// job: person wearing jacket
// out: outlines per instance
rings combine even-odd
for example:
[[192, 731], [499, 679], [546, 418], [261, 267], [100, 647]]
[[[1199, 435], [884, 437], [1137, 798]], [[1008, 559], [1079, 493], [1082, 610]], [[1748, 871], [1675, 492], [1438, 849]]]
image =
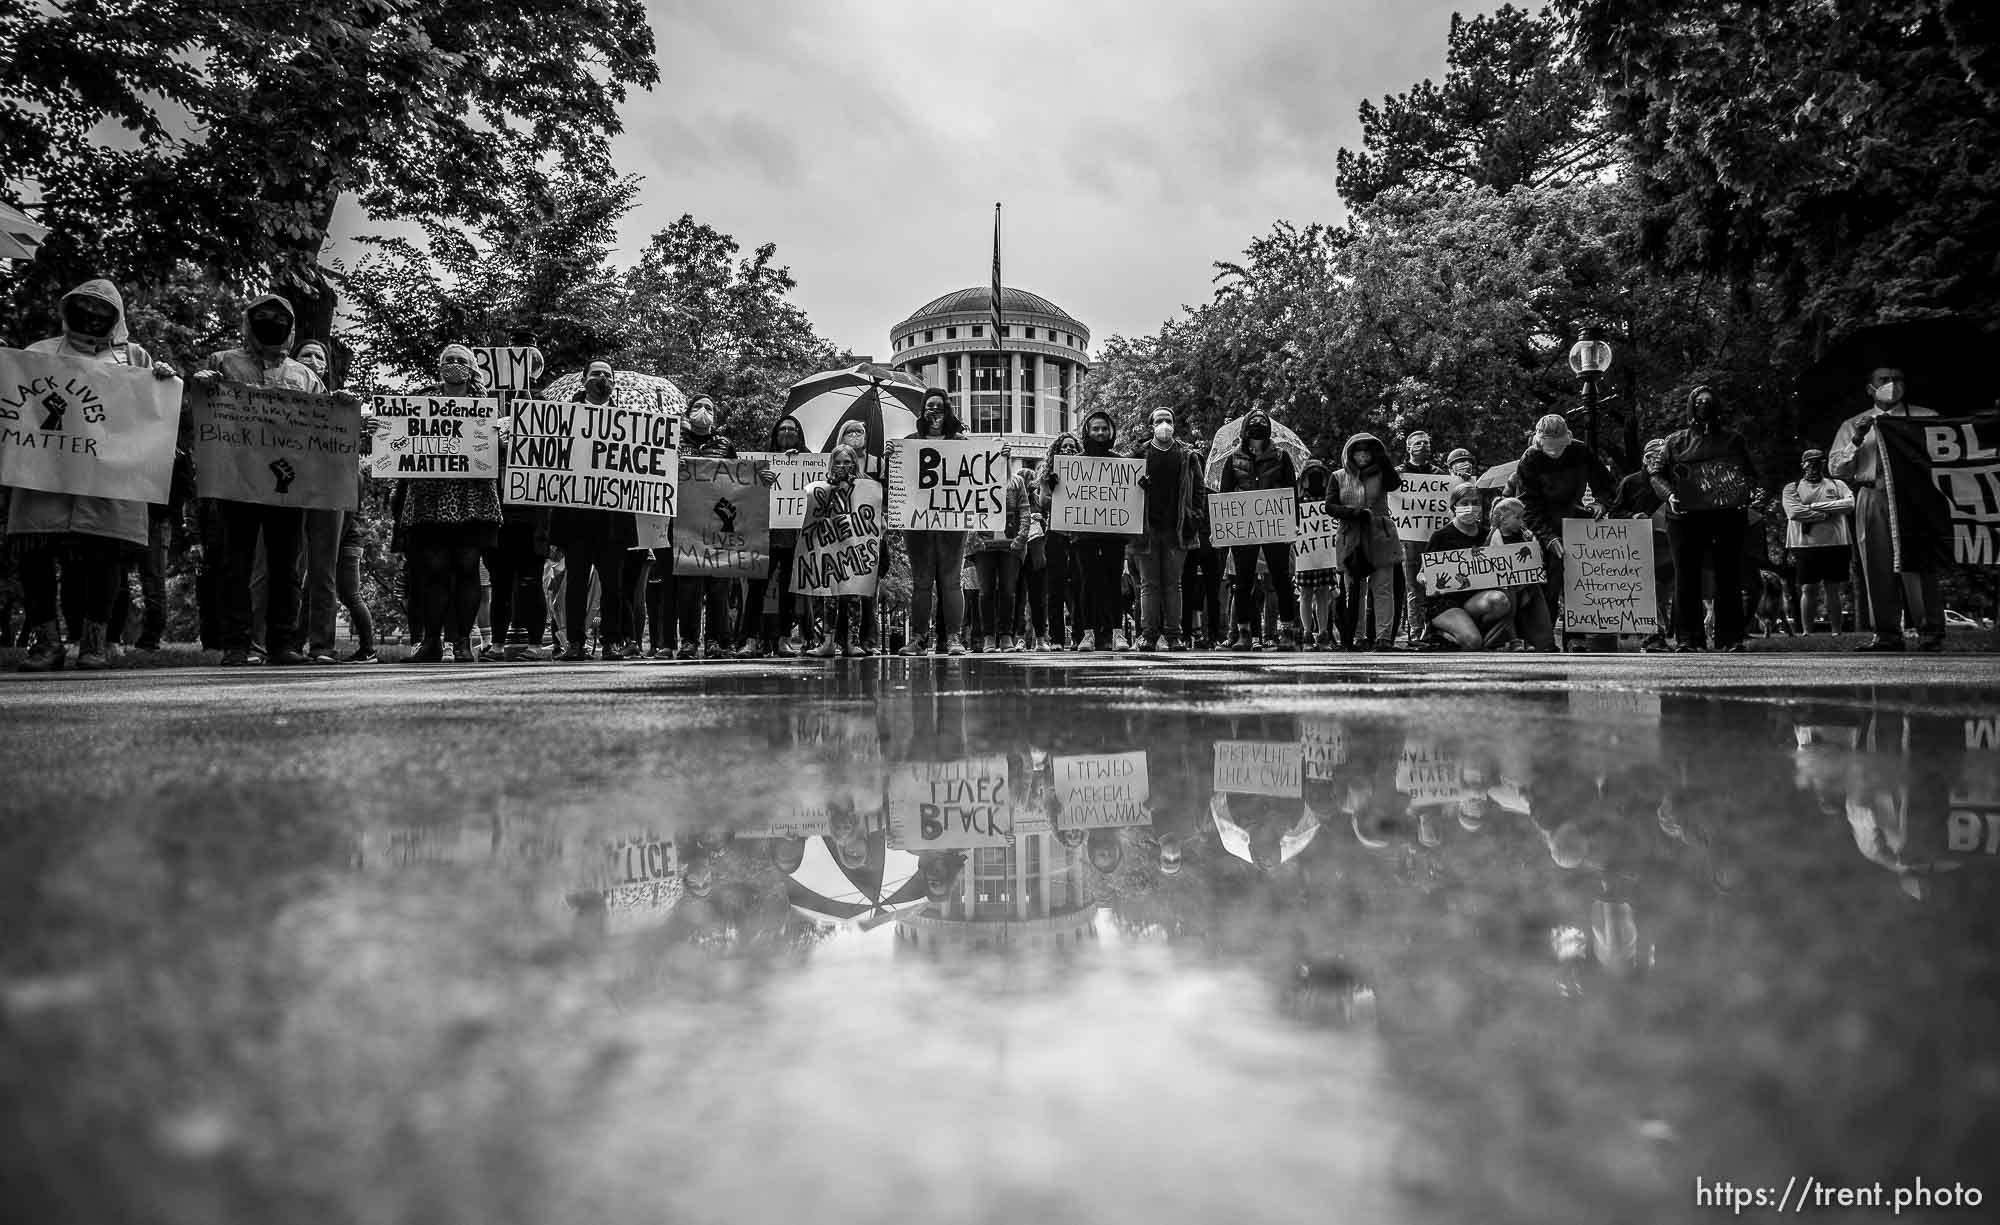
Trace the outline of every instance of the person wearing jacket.
[[[1203, 651], [1220, 648], [1224, 640], [1221, 606], [1225, 567], [1223, 552], [1212, 545], [1206, 499], [1202, 499], [1197, 513], [1195, 542], [1188, 551], [1183, 570], [1183, 627], [1189, 631], [1192, 649]], [[1203, 440], [1191, 444], [1199, 468], [1205, 473], [1209, 467], [1210, 442]], [[1201, 626], [1197, 633], [1193, 626], [1198, 617]]]
[[[1279, 617], [1279, 636], [1273, 648], [1280, 651], [1298, 650], [1298, 606], [1293, 581], [1290, 543], [1269, 543], [1234, 547], [1231, 551], [1235, 575], [1233, 602], [1235, 625], [1227, 650], [1247, 650], [1259, 631], [1247, 620], [1261, 550]], [[1272, 441], [1272, 423], [1269, 413], [1259, 407], [1247, 414], [1239, 447], [1225, 458], [1219, 478], [1220, 492], [1297, 489], [1297, 475], [1290, 454]]]
[[[300, 609], [299, 555], [303, 546], [304, 510], [217, 498], [214, 502], [223, 554], [218, 595], [223, 607], [224, 665], [306, 663], [308, 658], [294, 644]], [[214, 353], [193, 377], [200, 381], [225, 380], [245, 385], [279, 387], [317, 393], [325, 390], [319, 377], [290, 355], [296, 327], [296, 313], [283, 297], [268, 293], [251, 301], [243, 313], [241, 347]], [[252, 582], [260, 539], [264, 550], [267, 588], [264, 642], [254, 642]]]
[[1388, 494], [1401, 486], [1401, 476], [1389, 462], [1387, 450], [1375, 435], [1364, 432], [1352, 435], [1343, 447], [1341, 467], [1333, 472], [1326, 501], [1326, 512], [1341, 525], [1336, 550], [1340, 568], [1349, 580], [1350, 595], [1343, 613], [1344, 641], [1352, 642], [1368, 628], [1363, 616], [1372, 613], [1374, 648], [1379, 651], [1396, 650], [1394, 635], [1395, 616], [1394, 581], [1401, 564], [1401, 545], [1398, 529], [1389, 506]]
[[[1397, 581], [1403, 611], [1404, 645], [1411, 649], [1421, 649], [1427, 642], [1429, 621], [1425, 605], [1426, 595], [1416, 580], [1425, 548], [1419, 546], [1402, 549], [1402, 562]], [[1434, 460], [1432, 439], [1427, 431], [1419, 429], [1410, 432], [1405, 438], [1406, 460], [1397, 470], [1404, 475], [1448, 475], [1448, 469]]]
[[[684, 575], [676, 577], [679, 639], [678, 659], [695, 659], [696, 644], [703, 644], [702, 656], [713, 660], [734, 654], [726, 640], [730, 637], [728, 603], [735, 580], [711, 575]], [[695, 396], [688, 405], [679, 446], [681, 458], [737, 459], [737, 451], [730, 439], [716, 430], [716, 404], [712, 398], [704, 394]]]
[[1152, 435], [1132, 457], [1146, 460], [1137, 482], [1146, 493], [1142, 535], [1128, 547], [1140, 575], [1140, 628], [1143, 650], [1159, 650], [1163, 634], [1168, 651], [1188, 650], [1182, 624], [1182, 572], [1188, 548], [1197, 542], [1199, 521], [1206, 495], [1200, 468], [1192, 450], [1175, 439], [1175, 418], [1172, 410], [1161, 406], [1148, 415]]
[[[786, 658], [797, 656], [790, 642], [795, 603], [791, 585], [798, 530], [772, 528], [770, 532], [770, 576], [751, 581], [743, 604], [739, 635], [743, 641], [738, 658], [754, 658], [773, 655]], [[804, 450], [804, 429], [796, 417], [788, 414], [778, 419], [769, 436], [768, 449], [776, 454], [795, 455]], [[777, 587], [775, 615], [763, 612], [772, 585]]]
[[1675, 577], [1676, 652], [1699, 651], [1704, 641], [1703, 569], [1711, 568], [1714, 574], [1715, 648], [1724, 651], [1744, 650], [1743, 558], [1748, 509], [1758, 475], [1745, 438], [1728, 425], [1729, 413], [1712, 388], [1703, 384], [1689, 392], [1690, 423], [1667, 437], [1662, 466], [1655, 478], [1667, 500], [1667, 530]]
[[[1075, 649], [1079, 651], [1110, 651], [1113, 647], [1113, 630], [1122, 615], [1122, 584], [1126, 552], [1125, 535], [1079, 532], [1070, 534], [1070, 558], [1075, 569], [1078, 606]], [[1115, 426], [1110, 414], [1098, 408], [1086, 414], [1079, 443], [1082, 455], [1103, 458], [1114, 457]], [[1042, 476], [1044, 487], [1052, 492], [1058, 487], [1058, 476], [1052, 464]]]
[[1010, 625], [1025, 622], [1017, 650], [1036, 651], [1049, 649], [1048, 624], [1048, 525], [1051, 496], [1040, 480], [1039, 465], [1031, 463], [1015, 473], [1011, 480], [1017, 491], [1022, 510], [1021, 531], [1014, 537], [1017, 555], [1021, 557], [1021, 572], [1015, 610], [1011, 615]]
[[[813, 483], [808, 489], [803, 526], [853, 513], [854, 483], [861, 472], [862, 454], [845, 445], [836, 445], [829, 457], [827, 479]], [[860, 596], [821, 597], [823, 632], [821, 641], [805, 654], [817, 658], [864, 657], [870, 653], [860, 642], [863, 602]]]
[[974, 651], [1013, 651], [1016, 646], [1011, 619], [1026, 546], [1026, 537], [1030, 523], [1023, 471], [1012, 475], [1003, 488], [1004, 524], [1000, 537], [973, 536], [971, 556], [981, 594], [978, 633], [983, 641], [974, 641]]
[[1871, 641], [1856, 649], [1867, 651], [1904, 651], [1903, 623], [1905, 612], [1920, 629], [1919, 650], [1930, 652], [1942, 651], [1945, 637], [1944, 610], [1936, 567], [1920, 557], [1924, 550], [1910, 550], [1903, 570], [1897, 570], [1887, 491], [1881, 487], [1884, 463], [1874, 429], [1877, 417], [1928, 418], [1939, 415], [1933, 409], [1908, 403], [1905, 371], [1898, 365], [1884, 364], [1872, 369], [1867, 385], [1871, 406], [1841, 423], [1828, 454], [1828, 471], [1852, 488], [1857, 502], [1851, 525], [1860, 558], [1863, 587], [1873, 632]]
[[[1083, 630], [1081, 595], [1081, 568], [1073, 534], [1048, 531], [1045, 537], [1045, 556], [1044, 589], [1046, 605], [1046, 638], [1049, 649], [1058, 651], [1078, 647]], [[1075, 434], [1066, 432], [1056, 437], [1050, 448], [1050, 459], [1041, 472], [1032, 474], [1032, 484], [1036, 491], [1036, 504], [1045, 522], [1049, 522], [1054, 487], [1054, 457], [1082, 454], [1082, 444]]]
[[1563, 519], [1591, 517], [1583, 505], [1586, 488], [1596, 500], [1598, 518], [1607, 513], [1616, 493], [1611, 472], [1587, 445], [1573, 438], [1565, 419], [1559, 414], [1547, 414], [1537, 421], [1529, 447], [1524, 452], [1504, 493], [1522, 502], [1525, 526], [1543, 546], [1545, 571], [1544, 594], [1552, 616], [1560, 609], [1564, 590]]
[[[58, 613], [66, 604], [77, 612], [78, 669], [95, 670], [110, 666], [105, 633], [118, 585], [124, 575], [123, 548], [147, 546], [150, 536], [149, 508], [146, 502], [16, 488], [8, 494], [7, 539], [16, 556], [28, 627], [33, 635], [21, 671], [46, 672], [61, 669], [67, 656]], [[172, 366], [155, 362], [145, 349], [129, 340], [121, 294], [109, 280], [89, 280], [64, 295], [58, 308], [62, 334], [32, 343], [26, 351], [151, 371], [157, 380], [176, 377]]]
[[1801, 595], [1803, 629], [1809, 633], [1823, 601], [1831, 637], [1839, 635], [1844, 616], [1852, 539], [1849, 523], [1855, 508], [1854, 494], [1841, 482], [1827, 475], [1825, 452], [1816, 448], [1803, 452], [1801, 478], [1785, 486], [1780, 497], [1787, 519], [1787, 546], [1792, 555]]
[[[959, 638], [965, 610], [961, 580], [966, 533], [959, 531], [905, 531], [904, 536], [913, 582], [908, 643], [903, 653], [910, 656], [929, 655], [933, 650], [934, 608], [942, 610], [942, 647], [949, 655], [962, 655], [965, 649]], [[950, 397], [945, 390], [934, 387], [926, 390], [916, 430], [909, 439], [963, 439], [963, 426], [950, 407]]]
[[[1426, 592], [1426, 608], [1431, 617], [1430, 627], [1463, 650], [1497, 649], [1512, 640], [1515, 608], [1510, 592], [1502, 589], [1487, 589], [1478, 591]], [[1448, 496], [1453, 519], [1435, 531], [1420, 551], [1424, 554], [1486, 546], [1489, 538], [1483, 527], [1483, 500], [1479, 490], [1469, 482], [1455, 487]], [[1406, 547], [1406, 552], [1419, 552]]]
[[[1334, 643], [1334, 614], [1339, 588], [1339, 570], [1331, 568], [1300, 571], [1296, 575], [1305, 645], [1314, 650], [1331, 650]], [[1299, 503], [1325, 504], [1331, 482], [1331, 474], [1325, 463], [1316, 458], [1309, 458], [1299, 472]]]
[[[628, 552], [637, 546], [637, 523], [631, 513], [560, 506], [551, 511], [549, 533], [551, 545], [563, 552], [565, 566], [564, 597], [564, 629], [569, 639], [560, 658], [571, 662], [585, 660], [591, 572], [594, 567], [599, 580], [601, 657], [609, 662], [629, 658], [624, 573]], [[615, 376], [609, 361], [593, 360], [587, 365], [582, 387], [572, 397], [572, 402], [603, 406], [611, 403]]]
[[1666, 645], [1666, 633], [1671, 627], [1671, 601], [1674, 574], [1671, 551], [1663, 526], [1666, 500], [1655, 480], [1665, 463], [1666, 439], [1649, 440], [1642, 449], [1642, 469], [1625, 477], [1618, 483], [1609, 516], [1620, 519], [1647, 519], [1652, 521], [1655, 546], [1655, 573], [1658, 621], [1662, 632], [1647, 636], [1641, 650], [1660, 650]]

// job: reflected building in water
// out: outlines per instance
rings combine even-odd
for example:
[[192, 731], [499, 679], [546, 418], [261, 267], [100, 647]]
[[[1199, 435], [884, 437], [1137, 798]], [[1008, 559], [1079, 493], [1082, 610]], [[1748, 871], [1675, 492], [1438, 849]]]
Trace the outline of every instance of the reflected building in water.
[[1093, 871], [1082, 846], [1068, 847], [1051, 832], [1017, 832], [1009, 845], [974, 848], [966, 852], [963, 868], [928, 905], [897, 917], [899, 951], [937, 956], [980, 951], [1063, 951], [1096, 939]]

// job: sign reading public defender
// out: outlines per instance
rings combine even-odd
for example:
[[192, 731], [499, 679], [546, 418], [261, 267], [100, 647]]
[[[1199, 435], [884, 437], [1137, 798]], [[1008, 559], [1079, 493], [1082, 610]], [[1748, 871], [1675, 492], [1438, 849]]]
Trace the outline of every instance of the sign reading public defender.
[[1010, 475], [1006, 457], [999, 445], [982, 441], [918, 439], [899, 439], [891, 462], [887, 512], [889, 527], [901, 530], [992, 533], [1003, 529], [1005, 521], [1004, 486]]
[[371, 401], [378, 426], [369, 455], [370, 475], [380, 478], [432, 478], [491, 479], [499, 475], [496, 427], [499, 405], [498, 398], [377, 395]]
[[502, 495], [506, 504], [597, 509], [663, 516], [674, 516], [679, 470], [674, 418], [661, 413], [574, 402], [515, 400], [509, 402], [510, 431], [504, 445], [506, 472]]

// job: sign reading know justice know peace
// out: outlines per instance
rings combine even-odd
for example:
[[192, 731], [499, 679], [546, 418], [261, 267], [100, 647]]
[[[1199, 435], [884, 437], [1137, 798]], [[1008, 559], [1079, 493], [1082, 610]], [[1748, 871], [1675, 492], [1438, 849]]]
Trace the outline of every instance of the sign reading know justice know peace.
[[679, 472], [674, 418], [659, 413], [576, 402], [513, 400], [509, 404], [510, 429], [505, 441], [506, 475], [502, 491], [506, 504], [597, 509], [663, 516], [674, 516]]
[[183, 385], [178, 379], [157, 379], [149, 369], [0, 348], [0, 486], [165, 504], [168, 500]]
[[969, 440], [899, 439], [891, 463], [888, 496], [888, 526], [901, 530], [991, 533], [1003, 529], [1005, 522], [1004, 486], [1010, 475], [1006, 458], [998, 444]]
[[193, 423], [198, 496], [293, 508], [351, 510], [358, 508], [357, 474], [361, 427], [360, 404], [342, 402], [329, 395], [276, 387], [245, 385], [219, 380], [192, 380], [188, 400]]
[[1287, 489], [1209, 494], [1208, 499], [1211, 544], [1216, 548], [1268, 544], [1288, 544], [1297, 539], [1298, 531], [1294, 491]]
[[420, 478], [491, 479], [499, 475], [499, 448], [496, 427], [499, 410], [498, 398], [380, 395], [372, 397], [372, 410], [378, 423], [369, 454], [370, 475], [380, 478]]
[[1056, 456], [1050, 461], [1058, 480], [1050, 501], [1050, 531], [1139, 535], [1143, 529], [1145, 491], [1136, 483], [1144, 470], [1144, 459], [1077, 456]]

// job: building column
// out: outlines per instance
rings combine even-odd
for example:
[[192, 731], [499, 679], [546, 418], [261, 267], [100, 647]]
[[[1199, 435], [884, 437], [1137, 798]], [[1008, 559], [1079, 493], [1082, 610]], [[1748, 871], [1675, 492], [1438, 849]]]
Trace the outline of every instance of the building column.
[[952, 356], [958, 370], [962, 401], [954, 407], [960, 419], [969, 429], [972, 418], [971, 408], [973, 392], [969, 354], [961, 352]]
[[1020, 376], [1022, 357], [1017, 350], [1008, 353], [1009, 360], [1007, 376], [1009, 383], [1004, 402], [1006, 406], [1003, 418], [1003, 433], [1015, 432], [1022, 427], [1021, 396], [1021, 380]]

